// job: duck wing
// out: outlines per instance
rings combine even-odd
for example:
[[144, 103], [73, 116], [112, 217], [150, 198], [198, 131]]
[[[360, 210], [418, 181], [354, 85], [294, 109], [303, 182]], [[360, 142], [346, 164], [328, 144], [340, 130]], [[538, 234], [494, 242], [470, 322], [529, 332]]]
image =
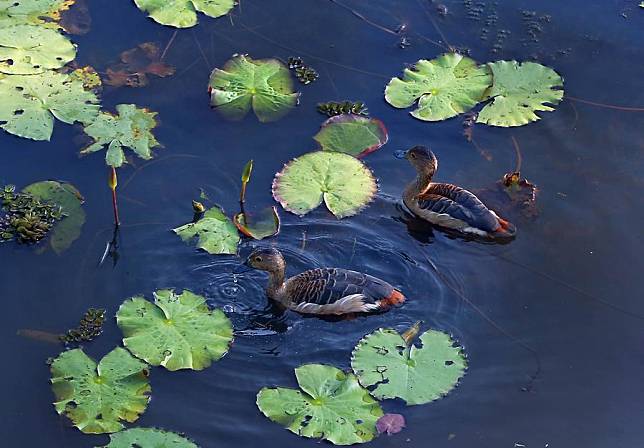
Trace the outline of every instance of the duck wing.
[[445, 214], [462, 221], [466, 223], [470, 226], [491, 233], [496, 231], [500, 225], [497, 215], [486, 207], [474, 194], [460, 187], [451, 184], [441, 183], [432, 183], [426, 191], [417, 197], [418, 208], [439, 214]]
[[323, 268], [306, 271], [287, 280], [286, 285], [286, 294], [289, 302], [288, 307], [301, 313], [314, 314], [339, 314], [373, 312], [386, 309], [393, 304], [401, 303], [405, 298], [393, 286], [375, 277], [355, 271], [333, 268]]

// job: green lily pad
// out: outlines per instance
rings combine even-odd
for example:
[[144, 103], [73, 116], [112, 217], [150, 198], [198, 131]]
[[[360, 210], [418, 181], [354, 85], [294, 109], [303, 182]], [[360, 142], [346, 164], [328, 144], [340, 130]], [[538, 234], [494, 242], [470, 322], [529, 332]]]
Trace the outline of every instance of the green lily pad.
[[175, 433], [155, 428], [133, 428], [110, 435], [110, 443], [102, 448], [198, 448], [198, 446], [189, 440]]
[[356, 157], [362, 157], [378, 149], [388, 142], [388, 133], [383, 123], [379, 120], [359, 115], [349, 114], [343, 114], [341, 115], [333, 116], [323, 123], [321, 130], [313, 137], [320, 145], [322, 150], [346, 153]]
[[137, 296], [123, 302], [116, 315], [117, 323], [124, 335], [123, 343], [133, 354], [154, 366], [162, 366], [171, 371], [182, 369], [203, 370], [227, 353], [233, 337], [231, 322], [220, 309], [210, 310], [203, 297], [186, 290], [180, 294], [169, 289], [155, 291], [153, 304], [143, 297]]
[[134, 0], [138, 8], [149, 13], [149, 17], [158, 23], [179, 28], [185, 28], [194, 26], [198, 23], [197, 15], [197, 11], [203, 13], [208, 16], [215, 18], [225, 15], [235, 6], [235, 0], [174, 0], [170, 1], [166, 0]]
[[86, 90], [82, 82], [71, 75], [48, 71], [42, 74], [0, 76], [0, 119], [1, 127], [11, 134], [35, 140], [49, 140], [53, 131], [54, 117], [63, 122], [70, 124], [75, 122], [88, 123], [92, 122], [98, 114], [99, 108], [99, 99], [93, 91]]
[[492, 83], [491, 71], [485, 66], [478, 66], [474, 60], [456, 53], [446, 53], [433, 60], [419, 60], [412, 69], [405, 69], [402, 79], [394, 78], [390, 81], [385, 90], [385, 98], [388, 103], [397, 108], [406, 108], [412, 106], [418, 99], [418, 107], [410, 113], [415, 118], [426, 121], [441, 121], [469, 110], [482, 100], [485, 92]]
[[367, 205], [372, 199], [377, 190], [377, 184], [371, 171], [361, 162], [352, 156], [338, 152], [316, 151], [304, 155], [294, 159], [284, 166], [281, 172], [277, 173], [274, 179], [272, 188], [273, 196], [286, 210], [301, 216], [316, 208], [324, 201], [330, 211], [339, 219], [345, 217], [355, 215]]
[[72, 185], [68, 183], [53, 181], [42, 181], [30, 185], [24, 188], [23, 192], [27, 193], [40, 200], [54, 203], [60, 206], [65, 217], [55, 225], [49, 240], [49, 244], [56, 254], [60, 254], [69, 248], [74, 241], [79, 238], [81, 231], [86, 219], [86, 214], [82, 207], [84, 199], [78, 190]]
[[10, 26], [20, 24], [36, 24], [46, 26], [57, 26], [55, 22], [59, 20], [61, 12], [68, 9], [74, 2], [74, 0], [0, 0], [0, 29]]
[[56, 69], [62, 67], [76, 57], [76, 47], [66, 38], [55, 30], [39, 26], [24, 25], [16, 25], [0, 29], [0, 72], [8, 74], [33, 74], [42, 73], [48, 69]]
[[464, 374], [467, 366], [466, 359], [462, 349], [444, 332], [429, 330], [420, 335], [421, 349], [410, 341], [409, 346], [403, 337], [392, 329], [378, 329], [361, 340], [353, 350], [351, 364], [354, 372], [363, 386], [368, 388], [377, 399], [401, 398], [409, 405], [424, 404], [441, 398], [453, 389]]
[[495, 126], [507, 127], [520, 126], [541, 119], [535, 112], [540, 111], [554, 111], [548, 104], [555, 105], [563, 99], [563, 80], [555, 71], [550, 68], [537, 63], [529, 62], [520, 63], [516, 61], [499, 61], [488, 64], [492, 72], [494, 81], [486, 96], [492, 100], [485, 105], [478, 115], [477, 122]]
[[235, 226], [226, 216], [221, 209], [217, 207], [213, 207], [206, 211], [202, 218], [196, 222], [192, 222], [176, 228], [172, 230], [180, 236], [183, 241], [190, 242], [197, 237], [197, 248], [202, 249], [211, 254], [236, 254], [240, 239]]
[[79, 348], [61, 353], [51, 364], [52, 388], [56, 398], [54, 405], [58, 413], [66, 415], [81, 432], [94, 434], [116, 432], [123, 428], [123, 421], [130, 422], [136, 421], [146, 408], [149, 400], [150, 387], [148, 382], [149, 370], [146, 364], [132, 356], [127, 350], [117, 347], [105, 356], [98, 364]]
[[126, 163], [123, 147], [131, 148], [141, 159], [148, 160], [152, 158], [152, 148], [160, 145], [151, 131], [157, 124], [156, 118], [157, 113], [144, 108], [139, 108], [133, 104], [120, 104], [116, 106], [117, 115], [106, 112], [100, 112], [95, 121], [84, 128], [85, 133], [94, 139], [94, 143], [82, 150], [80, 154], [86, 154], [98, 151], [107, 146], [106, 160], [107, 166], [119, 167]]
[[211, 75], [209, 85], [212, 106], [226, 117], [233, 120], [241, 120], [252, 108], [260, 122], [268, 122], [277, 120], [289, 112], [298, 102], [299, 94], [293, 92], [292, 82], [288, 68], [279, 61], [275, 59], [254, 60], [246, 55], [236, 55], [226, 63], [223, 69], [216, 68]]
[[301, 390], [285, 388], [262, 388], [257, 396], [257, 405], [263, 414], [271, 420], [286, 427], [289, 431], [304, 437], [321, 438], [338, 445], [347, 445], [368, 442], [377, 436], [376, 422], [383, 414], [381, 407], [359, 383], [354, 375], [331, 366], [316, 364], [307, 364], [294, 369]]
[[254, 239], [259, 240], [276, 235], [280, 230], [281, 221], [278, 213], [276, 207], [273, 206], [262, 210], [257, 214], [246, 211], [238, 213], [234, 216], [233, 221], [238, 230], [244, 235]]

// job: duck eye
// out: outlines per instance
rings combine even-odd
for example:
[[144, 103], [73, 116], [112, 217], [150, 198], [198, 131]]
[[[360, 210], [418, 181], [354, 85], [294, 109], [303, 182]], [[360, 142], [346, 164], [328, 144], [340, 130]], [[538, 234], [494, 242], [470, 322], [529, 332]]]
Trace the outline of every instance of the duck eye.
[[260, 256], [256, 256], [258, 257], [255, 257], [255, 261], [257, 262], [261, 262], [262, 260], [262, 258]]
[[416, 154], [414, 153], [410, 153], [410, 158], [414, 159], [416, 158]]

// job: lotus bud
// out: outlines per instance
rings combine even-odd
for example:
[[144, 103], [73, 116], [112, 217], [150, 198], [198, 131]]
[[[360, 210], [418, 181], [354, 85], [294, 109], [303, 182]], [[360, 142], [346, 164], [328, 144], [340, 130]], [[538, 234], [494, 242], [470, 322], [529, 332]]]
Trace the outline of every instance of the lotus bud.
[[204, 212], [205, 210], [205, 206], [200, 202], [193, 200], [192, 203], [193, 210], [195, 213], [200, 214]]

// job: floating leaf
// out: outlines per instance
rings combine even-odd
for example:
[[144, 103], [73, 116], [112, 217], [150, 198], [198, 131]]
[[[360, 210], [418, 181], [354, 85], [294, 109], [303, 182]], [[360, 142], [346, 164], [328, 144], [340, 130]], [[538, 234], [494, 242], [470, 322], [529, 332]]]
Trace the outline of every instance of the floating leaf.
[[388, 136], [387, 131], [383, 123], [379, 120], [358, 115], [348, 114], [333, 116], [323, 123], [321, 130], [313, 137], [320, 145], [322, 150], [341, 152], [349, 154], [356, 157], [362, 157], [378, 149], [388, 142]]
[[0, 119], [1, 127], [8, 132], [18, 136], [38, 140], [49, 140], [53, 131], [54, 117], [66, 123], [71, 124], [75, 122], [88, 123], [93, 122], [99, 111], [99, 100], [95, 93], [85, 89], [83, 83], [71, 75], [49, 71], [44, 74], [0, 76]]
[[68, 9], [74, 2], [74, 0], [0, 0], [0, 29], [13, 25], [20, 24], [41, 24], [49, 26], [54, 22], [60, 19], [61, 12]]
[[139, 108], [132, 104], [120, 104], [116, 106], [117, 115], [106, 112], [101, 112], [93, 123], [84, 128], [85, 133], [94, 139], [94, 143], [82, 150], [81, 154], [96, 152], [107, 146], [106, 161], [107, 165], [114, 167], [121, 167], [126, 161], [123, 146], [132, 149], [141, 159], [148, 160], [152, 158], [152, 148], [160, 145], [151, 131], [157, 124], [156, 118], [157, 113], [144, 108]]
[[42, 201], [50, 202], [58, 205], [62, 208], [62, 212], [64, 216], [62, 220], [56, 223], [49, 241], [51, 247], [55, 253], [59, 254], [68, 249], [75, 240], [79, 238], [81, 231], [86, 219], [86, 214], [82, 207], [84, 199], [78, 190], [72, 185], [68, 183], [53, 181], [44, 181], [29, 185], [23, 189], [23, 191]]
[[89, 66], [86, 66], [75, 69], [70, 72], [70, 77], [79, 81], [82, 83], [86, 90], [93, 90], [98, 89], [102, 87], [102, 83], [101, 79], [99, 75], [93, 67]]
[[86, 0], [71, 0], [75, 3], [68, 9], [63, 10], [60, 15], [59, 24], [67, 33], [75, 35], [83, 35], [88, 33], [91, 29], [92, 19]]
[[438, 121], [453, 117], [470, 109], [483, 99], [483, 95], [492, 82], [492, 78], [489, 69], [485, 66], [478, 66], [474, 60], [456, 53], [446, 53], [433, 60], [419, 60], [412, 69], [405, 69], [402, 79], [394, 78], [390, 81], [385, 90], [385, 98], [388, 103], [397, 108], [406, 108], [412, 106], [418, 98], [418, 108], [410, 113], [413, 117], [426, 121]]
[[296, 368], [295, 372], [301, 391], [287, 388], [264, 388], [257, 394], [257, 405], [263, 414], [271, 420], [284, 426], [293, 433], [306, 437], [326, 439], [337, 445], [345, 445], [368, 442], [376, 436], [376, 422], [383, 412], [378, 403], [372, 398], [367, 390], [361, 387], [354, 375], [331, 366], [316, 364], [308, 364]]
[[153, 304], [143, 297], [137, 296], [123, 302], [116, 315], [118, 325], [124, 335], [123, 343], [133, 354], [154, 366], [162, 366], [171, 371], [182, 369], [202, 370], [210, 366], [212, 362], [218, 360], [226, 354], [232, 340], [232, 324], [220, 309], [210, 310], [203, 297], [186, 290], [179, 295], [171, 289], [155, 291]]
[[198, 446], [189, 440], [175, 433], [155, 428], [133, 428], [110, 435], [110, 443], [102, 448], [198, 448]]
[[185, 28], [194, 26], [198, 23], [196, 11], [201, 12], [208, 16], [215, 18], [225, 15], [235, 6], [235, 0], [175, 0], [171, 1], [163, 0], [134, 0], [138, 8], [149, 13], [149, 17], [161, 24], [181, 28]]
[[21, 24], [0, 29], [0, 72], [8, 74], [33, 74], [42, 73], [49, 69], [56, 69], [62, 67], [76, 57], [76, 47], [66, 38], [55, 30], [39, 26]]
[[535, 112], [540, 111], [553, 111], [554, 109], [546, 104], [556, 105], [563, 99], [563, 80], [555, 71], [550, 68], [537, 63], [529, 62], [520, 63], [516, 61], [499, 61], [488, 64], [492, 72], [494, 81], [487, 93], [487, 97], [491, 99], [478, 114], [477, 122], [495, 126], [507, 127], [520, 126], [541, 119]]
[[281, 222], [276, 207], [269, 207], [264, 209], [257, 215], [246, 211], [238, 213], [234, 216], [233, 221], [238, 230], [245, 236], [258, 240], [273, 236], [279, 233]]
[[148, 381], [149, 372], [146, 364], [133, 357], [127, 350], [117, 347], [105, 356], [98, 364], [79, 348], [61, 353], [51, 364], [52, 388], [57, 400], [54, 404], [57, 412], [66, 415], [83, 433], [107, 433], [119, 431], [124, 427], [122, 421], [131, 422], [136, 421], [148, 405], [150, 388]]
[[159, 77], [166, 77], [175, 74], [175, 68], [167, 64], [161, 60], [161, 52], [158, 46], [153, 41], [140, 44], [134, 48], [123, 52], [120, 56], [120, 62], [106, 69], [106, 84], [117, 87], [125, 86], [134, 87], [143, 87], [149, 84], [147, 74]]
[[202, 218], [195, 222], [189, 223], [172, 230], [180, 236], [183, 241], [188, 242], [198, 237], [197, 247], [211, 254], [237, 254], [237, 246], [240, 240], [236, 227], [226, 216], [221, 209], [217, 207], [213, 207], [206, 211]]
[[361, 340], [353, 350], [351, 365], [361, 384], [371, 390], [372, 395], [379, 399], [394, 398], [401, 398], [409, 405], [424, 404], [441, 398], [453, 389], [464, 374], [466, 367], [466, 360], [462, 349], [444, 332], [429, 330], [420, 335], [421, 349], [412, 344], [407, 345], [402, 336], [392, 329], [378, 329]]
[[294, 159], [284, 166], [283, 170], [276, 174], [272, 188], [274, 198], [287, 210], [300, 216], [304, 215], [317, 207], [324, 201], [330, 211], [339, 219], [357, 214], [373, 197], [377, 189], [376, 182], [370, 170], [357, 159], [349, 155], [335, 152], [315, 151]]
[[216, 68], [211, 75], [209, 85], [209, 90], [211, 97], [211, 104], [226, 117], [233, 120], [242, 119], [252, 107], [260, 122], [266, 122], [278, 120], [298, 103], [299, 93], [293, 93], [292, 82], [288, 69], [279, 61], [275, 59], [254, 60], [246, 55], [237, 55], [226, 63], [223, 69]]
[[404, 417], [400, 414], [388, 413], [378, 419], [376, 423], [376, 427], [379, 434], [385, 433], [389, 435], [395, 434], [400, 432], [404, 429], [406, 425]]

